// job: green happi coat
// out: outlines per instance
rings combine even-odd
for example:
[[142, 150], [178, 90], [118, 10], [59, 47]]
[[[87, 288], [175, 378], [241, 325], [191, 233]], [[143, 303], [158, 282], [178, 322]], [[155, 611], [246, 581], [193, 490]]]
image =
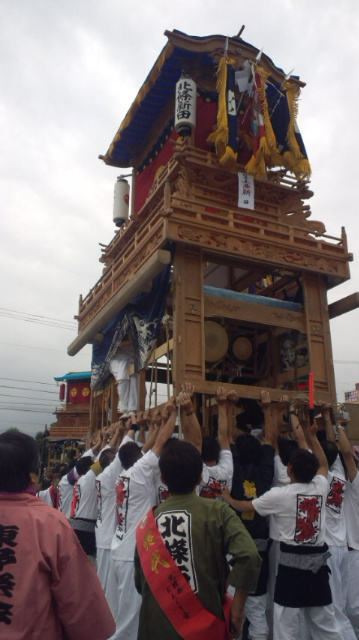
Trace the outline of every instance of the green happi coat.
[[[260, 569], [261, 561], [254, 542], [235, 512], [221, 500], [201, 498], [191, 493], [171, 496], [155, 509], [154, 513], [160, 533], [169, 551], [181, 570], [187, 577], [191, 585], [204, 607], [217, 616], [222, 618], [222, 605], [227, 584], [252, 594], [256, 588]], [[138, 640], [182, 640], [167, 618], [154, 597], [142, 572], [138, 555], [136, 549], [135, 558], [135, 576], [136, 586], [143, 598], [140, 615]], [[226, 559], [227, 555], [231, 556], [230, 567]]]

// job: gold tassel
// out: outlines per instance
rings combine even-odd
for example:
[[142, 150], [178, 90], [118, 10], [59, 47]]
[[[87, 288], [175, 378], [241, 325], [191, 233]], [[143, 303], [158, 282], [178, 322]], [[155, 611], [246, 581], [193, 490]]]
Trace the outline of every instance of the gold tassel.
[[225, 150], [223, 154], [219, 159], [220, 163], [223, 165], [228, 167], [234, 164], [237, 160], [237, 153], [233, 151], [233, 150], [230, 146], [226, 146]]
[[216, 86], [218, 94], [218, 105], [216, 126], [213, 132], [208, 136], [207, 141], [215, 144], [216, 154], [222, 164], [225, 164], [235, 162], [237, 158], [237, 154], [228, 146], [228, 125], [227, 102], [226, 90], [227, 78], [227, 65], [229, 61], [227, 57], [223, 56], [219, 62], [217, 73], [217, 81]]
[[282, 162], [283, 166], [294, 174], [298, 178], [305, 178], [311, 175], [311, 169], [310, 165], [309, 160], [303, 157], [299, 159], [295, 157], [294, 153], [291, 151], [285, 151], [282, 156]]
[[264, 179], [266, 175], [266, 158], [270, 155], [270, 151], [265, 137], [263, 136], [260, 140], [259, 147], [255, 154], [249, 160], [245, 167], [246, 172], [252, 175], [258, 179]]
[[297, 140], [295, 136], [295, 124], [298, 112], [298, 106], [299, 90], [294, 83], [287, 82], [282, 86], [286, 91], [286, 97], [288, 105], [290, 118], [287, 131], [286, 139], [289, 147], [297, 159], [303, 158], [303, 155], [300, 150]]
[[290, 170], [298, 177], [308, 177], [311, 173], [311, 167], [308, 159], [304, 157], [301, 151], [297, 140], [295, 136], [295, 126], [298, 113], [298, 102], [300, 90], [293, 82], [286, 82], [282, 87], [286, 90], [286, 94], [290, 117], [286, 139], [292, 154], [288, 159], [291, 165]]
[[311, 175], [311, 168], [309, 160], [303, 157], [303, 158], [298, 161], [296, 167], [296, 171], [294, 172], [296, 176], [296, 177], [305, 178]]
[[270, 119], [266, 94], [265, 89], [265, 84], [269, 75], [262, 66], [258, 66], [256, 70], [262, 81], [258, 91], [260, 102], [262, 108], [266, 139], [269, 151], [267, 159], [268, 160], [268, 164], [274, 166], [279, 165], [281, 166], [282, 162], [281, 157], [277, 150], [277, 143], [276, 138]]

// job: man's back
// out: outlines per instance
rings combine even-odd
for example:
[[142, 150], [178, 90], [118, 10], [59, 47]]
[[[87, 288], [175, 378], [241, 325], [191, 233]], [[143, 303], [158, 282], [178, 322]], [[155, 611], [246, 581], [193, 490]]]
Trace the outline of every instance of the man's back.
[[154, 503], [156, 499], [155, 492], [154, 477], [158, 466], [158, 457], [150, 450], [130, 468], [126, 471], [121, 472], [116, 484], [117, 527], [111, 544], [112, 558], [133, 561], [133, 556], [135, 545], [135, 529], [139, 520]]
[[114, 628], [112, 619], [95, 572], [82, 551], [65, 516], [26, 491], [0, 495], [0, 575], [4, 581], [0, 605], [0, 635], [8, 640], [27, 640], [31, 638], [62, 640], [64, 631], [70, 640], [86, 640], [93, 636], [98, 640], [109, 637]]
[[[172, 495], [154, 511], [157, 526], [167, 548], [180, 570], [187, 578], [192, 589], [204, 606], [218, 617], [222, 617], [222, 608], [229, 568], [226, 559], [227, 552], [235, 557], [238, 561], [231, 573], [230, 582], [236, 587], [254, 591], [257, 583], [260, 560], [253, 564], [253, 557], [257, 556], [256, 548], [248, 533], [233, 511], [221, 501], [201, 498], [192, 493], [186, 494]], [[158, 640], [171, 640], [180, 638], [160, 608], [141, 572], [138, 557], [136, 557], [136, 587], [142, 591], [143, 601], [141, 612], [138, 639], [143, 640], [154, 637]]]

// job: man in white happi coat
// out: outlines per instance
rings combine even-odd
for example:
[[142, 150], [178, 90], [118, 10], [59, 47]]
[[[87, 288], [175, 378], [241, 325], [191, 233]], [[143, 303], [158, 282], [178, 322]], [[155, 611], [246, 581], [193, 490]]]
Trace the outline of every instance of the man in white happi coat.
[[116, 486], [117, 524], [111, 547], [111, 567], [106, 592], [107, 599], [116, 623], [116, 631], [110, 640], [136, 640], [137, 636], [141, 598], [135, 589], [134, 571], [135, 530], [138, 523], [151, 506], [156, 504], [155, 476], [157, 475], [159, 455], [165, 442], [172, 434], [176, 419], [176, 408], [173, 401], [169, 401], [164, 407], [168, 417], [167, 421], [160, 429], [152, 449], [143, 455], [136, 443], [126, 443], [120, 450], [120, 458], [124, 471], [119, 475]]

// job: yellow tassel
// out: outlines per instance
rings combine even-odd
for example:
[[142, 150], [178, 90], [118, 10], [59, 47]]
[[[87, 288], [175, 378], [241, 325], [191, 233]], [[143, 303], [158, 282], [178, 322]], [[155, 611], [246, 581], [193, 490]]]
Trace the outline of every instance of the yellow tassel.
[[217, 84], [218, 100], [217, 121], [216, 126], [213, 132], [208, 136], [207, 141], [215, 144], [216, 152], [217, 156], [220, 158], [226, 153], [226, 149], [228, 142], [228, 123], [227, 106], [226, 91], [227, 69], [227, 59], [224, 55], [220, 60], [217, 72]]
[[286, 151], [282, 156], [282, 162], [283, 166], [294, 174], [298, 178], [303, 178], [308, 177], [311, 173], [311, 168], [308, 159], [303, 157], [300, 159], [296, 158], [292, 151]]
[[237, 153], [235, 153], [231, 147], [227, 146], [226, 147], [224, 153], [219, 159], [219, 160], [222, 165], [229, 166], [233, 165], [237, 160]]
[[262, 82], [258, 92], [260, 101], [262, 108], [265, 130], [265, 134], [268, 147], [268, 153], [267, 157], [268, 163], [274, 166], [283, 164], [282, 162], [276, 146], [276, 139], [270, 119], [266, 94], [265, 89], [265, 84], [269, 74], [259, 65], [257, 69], [258, 74], [261, 78]]
[[311, 175], [311, 168], [309, 160], [305, 158], [301, 158], [303, 159], [300, 159], [297, 165], [298, 170], [300, 173], [300, 177], [307, 177]]
[[252, 174], [255, 178], [260, 179], [265, 178], [266, 174], [266, 161], [265, 159], [270, 153], [265, 136], [260, 139], [259, 147], [257, 151], [250, 159], [246, 165], [245, 169], [247, 173]]
[[304, 157], [301, 151], [297, 140], [295, 136], [295, 125], [298, 113], [298, 102], [300, 90], [293, 82], [287, 82], [282, 86], [285, 88], [290, 116], [290, 121], [288, 125], [287, 136], [286, 135], [287, 142], [292, 154], [288, 159], [291, 165], [290, 170], [298, 177], [308, 177], [311, 173], [311, 167], [308, 159]]
[[286, 91], [286, 97], [288, 105], [290, 118], [288, 125], [287, 133], [286, 138], [288, 145], [290, 149], [294, 154], [297, 159], [303, 158], [303, 155], [300, 150], [297, 140], [295, 136], [295, 124], [297, 116], [298, 111], [298, 107], [299, 89], [292, 83], [287, 82], [283, 86]]

